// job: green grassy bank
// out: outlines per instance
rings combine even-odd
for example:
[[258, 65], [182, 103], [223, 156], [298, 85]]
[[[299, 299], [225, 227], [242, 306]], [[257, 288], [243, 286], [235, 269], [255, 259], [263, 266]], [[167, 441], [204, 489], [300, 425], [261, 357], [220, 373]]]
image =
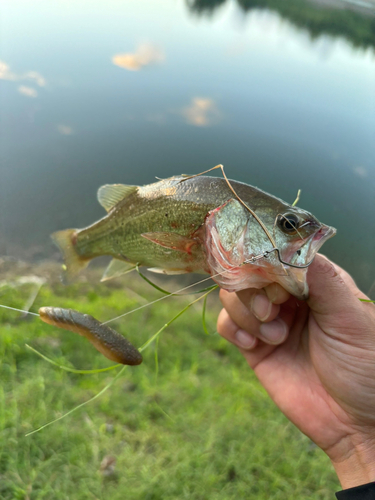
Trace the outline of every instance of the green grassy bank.
[[[221, 500], [234, 499], [281, 500], [307, 498], [313, 500], [331, 499], [339, 486], [328, 459], [283, 417], [273, 404], [237, 351], [214, 333], [216, 316], [219, 309], [218, 299], [212, 294], [208, 303], [207, 321], [211, 336], [204, 333], [201, 320], [201, 303], [193, 307], [162, 334], [158, 345], [158, 372], [155, 363], [155, 343], [144, 351], [144, 362], [140, 366], [126, 368], [124, 375], [100, 398], [60, 421], [29, 437], [25, 434], [92, 397], [114, 377], [118, 370], [94, 375], [77, 375], [54, 367], [24, 347], [26, 342], [65, 366], [88, 369], [109, 366], [110, 362], [94, 350], [83, 337], [42, 323], [38, 318], [0, 309], [1, 388], [0, 393], [0, 499], [65, 499], [79, 500], [88, 499], [135, 500], [200, 499]], [[107, 285], [98, 283], [94, 270], [92, 278], [67, 287], [58, 282], [53, 271], [40, 291], [32, 311], [43, 305], [75, 308], [105, 321], [161, 295], [137, 277], [128, 275]], [[139, 347], [193, 297], [170, 298], [122, 319], [112, 325]], [[3, 289], [0, 303], [22, 308], [28, 285]]]

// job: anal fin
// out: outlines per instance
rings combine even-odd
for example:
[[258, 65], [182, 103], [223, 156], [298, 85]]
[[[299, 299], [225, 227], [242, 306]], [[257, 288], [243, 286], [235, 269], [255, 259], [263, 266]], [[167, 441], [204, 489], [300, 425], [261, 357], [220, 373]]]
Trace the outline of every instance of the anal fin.
[[136, 265], [132, 263], [113, 258], [108, 266], [105, 271], [101, 279], [101, 282], [118, 277], [122, 275], [135, 269]]

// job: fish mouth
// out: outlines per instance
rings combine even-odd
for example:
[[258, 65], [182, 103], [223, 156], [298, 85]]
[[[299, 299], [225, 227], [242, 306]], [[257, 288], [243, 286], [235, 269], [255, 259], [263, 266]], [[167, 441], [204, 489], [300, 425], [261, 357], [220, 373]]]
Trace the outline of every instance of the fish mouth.
[[325, 242], [336, 234], [336, 229], [332, 227], [322, 224], [319, 230], [304, 244], [294, 254], [290, 262], [294, 267], [288, 267], [288, 278], [285, 278], [285, 283], [280, 283], [299, 300], [307, 300], [309, 296], [309, 290], [306, 277], [308, 267], [314, 259], [317, 252]]
[[336, 229], [321, 223], [320, 229], [305, 242], [293, 255], [289, 263], [295, 266], [300, 266], [302, 267], [310, 265], [314, 259], [316, 254], [325, 242], [336, 234]]
[[[322, 226], [318, 232], [314, 235], [313, 240], [313, 241], [318, 242], [322, 240], [324, 237], [324, 239], [323, 243], [328, 239], [336, 234], [337, 230], [335, 228], [322, 224]], [[320, 244], [319, 249], [321, 245], [322, 244]]]
[[322, 224], [321, 228], [315, 234], [312, 239], [309, 250], [307, 256], [308, 261], [313, 260], [315, 256], [318, 251], [327, 240], [335, 235], [337, 231], [335, 228]]

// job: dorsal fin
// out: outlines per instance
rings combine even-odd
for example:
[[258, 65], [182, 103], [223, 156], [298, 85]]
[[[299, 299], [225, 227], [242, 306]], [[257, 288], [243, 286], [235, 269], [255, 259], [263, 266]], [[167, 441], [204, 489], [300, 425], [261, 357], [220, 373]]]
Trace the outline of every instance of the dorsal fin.
[[99, 188], [97, 196], [99, 202], [105, 209], [108, 212], [120, 201], [131, 194], [135, 192], [138, 188], [137, 186], [118, 184], [114, 184], [110, 185], [104, 185]]

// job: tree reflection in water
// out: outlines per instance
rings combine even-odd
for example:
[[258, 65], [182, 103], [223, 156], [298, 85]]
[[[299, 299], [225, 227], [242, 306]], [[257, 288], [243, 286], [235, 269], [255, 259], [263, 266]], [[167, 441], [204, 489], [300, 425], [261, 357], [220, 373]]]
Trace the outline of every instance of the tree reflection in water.
[[[368, 1], [368, 7], [357, 7], [356, 4], [342, 3], [333, 0], [324, 6], [311, 0], [235, 0], [245, 13], [249, 12], [254, 9], [267, 9], [275, 11], [298, 27], [307, 29], [311, 37], [315, 38], [324, 34], [345, 37], [353, 46], [362, 48], [375, 47], [375, 2]], [[219, 7], [225, 4], [228, 0], [185, 0], [191, 11], [200, 14], [211, 14]]]

